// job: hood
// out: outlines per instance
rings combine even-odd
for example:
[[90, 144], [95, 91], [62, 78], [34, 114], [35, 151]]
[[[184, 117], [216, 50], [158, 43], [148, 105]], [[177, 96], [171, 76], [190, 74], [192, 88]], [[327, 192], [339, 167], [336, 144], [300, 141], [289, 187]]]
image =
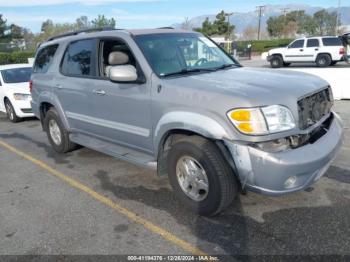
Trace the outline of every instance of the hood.
[[30, 94], [29, 86], [29, 82], [22, 82], [24, 83], [20, 83], [6, 84], [6, 88], [5, 89], [8, 94], [20, 93], [23, 94]]
[[206, 103], [211, 104], [215, 103], [218, 107], [223, 106], [230, 108], [265, 106], [278, 104], [287, 106], [297, 114], [297, 101], [301, 98], [329, 86], [327, 82], [315, 76], [304, 73], [285, 70], [250, 68], [241, 67], [228, 70], [222, 70], [220, 71], [170, 79], [166, 80], [167, 84], [178, 88], [176, 89], [184, 95], [196, 94], [192, 99], [193, 103], [201, 104]]
[[280, 48], [275, 48], [268, 51], [268, 55], [276, 54], [278, 53], [280, 54], [285, 52], [286, 48], [284, 47]]

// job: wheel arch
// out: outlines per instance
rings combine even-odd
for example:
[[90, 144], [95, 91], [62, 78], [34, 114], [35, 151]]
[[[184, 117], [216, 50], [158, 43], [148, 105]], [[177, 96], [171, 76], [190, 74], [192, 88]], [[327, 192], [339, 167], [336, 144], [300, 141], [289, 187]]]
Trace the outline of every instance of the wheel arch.
[[321, 55], [329, 55], [332, 61], [333, 61], [333, 57], [332, 57], [331, 53], [326, 52], [322, 52], [318, 54], [317, 53], [316, 59]]
[[59, 115], [66, 130], [69, 130], [69, 125], [64, 113], [63, 109], [57, 101], [51, 96], [43, 96], [39, 99], [38, 104], [38, 108], [40, 116], [40, 120], [42, 124], [43, 130], [45, 131], [44, 121], [47, 111], [52, 107], [56, 109]]
[[230, 153], [223, 140], [217, 139], [211, 137], [207, 137], [197, 132], [191, 130], [181, 129], [172, 129], [165, 133], [160, 142], [158, 146], [158, 151], [157, 160], [158, 164], [157, 173], [158, 176], [167, 176], [167, 161], [168, 153], [172, 146], [174, 145], [184, 137], [195, 136], [212, 141], [218, 148], [221, 152], [226, 161], [227, 161], [233, 172], [233, 174], [237, 179], [238, 183], [240, 183], [235, 162]]

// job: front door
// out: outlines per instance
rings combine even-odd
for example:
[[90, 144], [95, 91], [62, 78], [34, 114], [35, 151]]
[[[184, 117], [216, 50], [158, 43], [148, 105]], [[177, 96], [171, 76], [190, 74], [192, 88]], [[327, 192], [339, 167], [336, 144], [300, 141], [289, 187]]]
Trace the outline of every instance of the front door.
[[301, 39], [297, 40], [292, 43], [287, 47], [284, 59], [285, 62], [303, 62], [305, 61], [304, 44], [304, 39]]
[[100, 41], [99, 64], [99, 79], [94, 80], [94, 89], [90, 94], [90, 99], [92, 103], [93, 117], [96, 126], [95, 135], [106, 138], [119, 144], [143, 150], [149, 152], [153, 152], [151, 113], [151, 81], [146, 81], [143, 83], [118, 83], [110, 81], [108, 74], [109, 70], [112, 66], [125, 65], [131, 65], [138, 68], [138, 75], [144, 79], [143, 73], [139, 66], [135, 57], [123, 39], [108, 39]]

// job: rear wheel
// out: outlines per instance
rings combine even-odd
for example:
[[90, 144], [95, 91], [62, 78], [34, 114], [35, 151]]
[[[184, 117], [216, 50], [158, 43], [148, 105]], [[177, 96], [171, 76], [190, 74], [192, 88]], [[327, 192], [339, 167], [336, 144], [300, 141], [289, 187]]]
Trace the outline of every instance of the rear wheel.
[[331, 65], [332, 61], [331, 57], [329, 56], [331, 55], [325, 54], [321, 54], [317, 57], [316, 62], [317, 66], [322, 67], [327, 67]]
[[283, 61], [282, 57], [278, 56], [273, 56], [270, 61], [271, 67], [274, 68], [279, 68], [283, 66]]
[[237, 194], [238, 190], [238, 184], [232, 170], [215, 144], [211, 141], [198, 136], [190, 136], [179, 140], [170, 150], [168, 157], [168, 171], [170, 183], [180, 201], [187, 207], [196, 213], [207, 216], [211, 216], [217, 214], [231, 204]]
[[21, 121], [21, 117], [20, 119], [16, 114], [15, 110], [10, 101], [6, 99], [5, 102], [6, 111], [8, 120], [12, 122], [12, 123], [16, 123], [20, 121]]
[[59, 153], [64, 153], [69, 152], [76, 148], [76, 144], [72, 143], [69, 138], [69, 134], [65, 128], [61, 120], [57, 111], [53, 108], [50, 108], [46, 114], [44, 122], [46, 132], [50, 143], [54, 150]]

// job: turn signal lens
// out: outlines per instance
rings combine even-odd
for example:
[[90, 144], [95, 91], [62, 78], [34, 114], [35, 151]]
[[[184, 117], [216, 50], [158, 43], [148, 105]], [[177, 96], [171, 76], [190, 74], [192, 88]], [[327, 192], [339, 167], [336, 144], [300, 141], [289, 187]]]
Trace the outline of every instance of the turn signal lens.
[[251, 115], [250, 111], [246, 110], [236, 110], [238, 111], [233, 111], [231, 114], [231, 118], [236, 121], [250, 121], [251, 117]]
[[254, 130], [251, 124], [249, 123], [242, 123], [237, 126], [239, 130], [245, 133], [253, 133], [254, 131]]
[[247, 134], [265, 134], [268, 132], [265, 120], [260, 109], [261, 108], [250, 108], [246, 109], [237, 109], [230, 111], [227, 115], [231, 121], [240, 132]]

